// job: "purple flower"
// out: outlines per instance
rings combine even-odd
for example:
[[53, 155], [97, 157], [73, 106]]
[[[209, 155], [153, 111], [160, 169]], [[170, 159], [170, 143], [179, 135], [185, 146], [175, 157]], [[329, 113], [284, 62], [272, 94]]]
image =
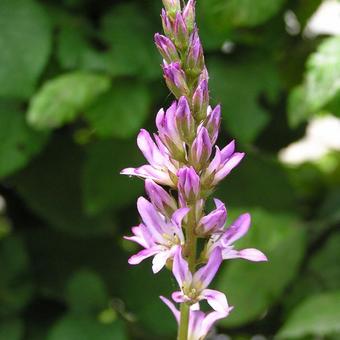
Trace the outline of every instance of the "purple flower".
[[248, 232], [251, 222], [251, 218], [250, 214], [246, 213], [238, 217], [224, 233], [212, 235], [212, 236], [207, 245], [207, 257], [211, 256], [215, 249], [220, 249], [223, 259], [227, 259], [242, 258], [247, 260], [256, 262], [267, 261], [267, 257], [260, 251], [253, 248], [249, 248], [241, 250], [235, 250], [233, 244], [236, 241], [244, 236]]
[[174, 37], [175, 43], [179, 50], [185, 50], [188, 44], [189, 40], [189, 34], [187, 26], [180, 12], [179, 14], [179, 11], [176, 15], [174, 25]]
[[186, 206], [186, 202], [193, 202], [197, 200], [199, 196], [200, 192], [200, 179], [193, 167], [184, 167], [179, 169], [177, 174], [178, 178], [178, 185], [179, 195], [180, 201], [182, 206]]
[[194, 28], [195, 26], [195, 4], [196, 6], [195, 0], [189, 0], [183, 10], [183, 14], [182, 15], [187, 27], [190, 33]]
[[211, 155], [212, 149], [212, 145], [210, 139], [209, 134], [206, 128], [202, 126], [202, 127], [199, 128], [197, 135], [192, 145], [190, 152], [190, 160], [191, 162], [194, 166], [197, 171], [199, 171], [205, 167]]
[[179, 61], [180, 59], [175, 46], [170, 39], [165, 36], [161, 35], [157, 32], [155, 35], [155, 43], [159, 51], [163, 57], [166, 61], [166, 62], [170, 63], [174, 61]]
[[216, 150], [215, 155], [204, 174], [202, 180], [204, 187], [214, 186], [230, 173], [232, 169], [234, 169], [240, 162], [243, 158], [245, 154], [241, 153], [235, 152], [235, 142], [233, 141], [221, 150], [216, 146]]
[[186, 139], [192, 139], [194, 134], [194, 123], [186, 97], [182, 96], [178, 102], [174, 101], [170, 107], [165, 113], [162, 108], [158, 113], [156, 117], [156, 124], [158, 129], [158, 133], [161, 140], [167, 147], [170, 150], [173, 157], [181, 161], [185, 159], [186, 155], [185, 144]]
[[177, 204], [175, 199], [165, 190], [160, 186], [150, 179], [146, 179], [145, 182], [145, 189], [154, 207], [158, 210], [165, 216], [170, 217], [177, 209]]
[[172, 294], [173, 300], [179, 303], [186, 302], [194, 304], [202, 300], [207, 300], [208, 303], [215, 311], [223, 313], [228, 313], [230, 309], [225, 295], [218, 291], [207, 288], [217, 272], [222, 261], [221, 250], [217, 246], [211, 253], [207, 264], [202, 267], [192, 275], [189, 269], [188, 263], [183, 258], [181, 252], [181, 248], [177, 248], [174, 256], [173, 265], [173, 273], [182, 291], [177, 291]]
[[209, 95], [208, 84], [207, 79], [202, 79], [198, 84], [198, 85], [193, 95], [192, 101], [193, 111], [197, 121], [199, 122], [204, 119], [205, 119], [207, 115], [207, 111], [209, 100]]
[[171, 22], [168, 16], [166, 11], [163, 9], [162, 8], [161, 15], [162, 25], [164, 33], [168, 36], [172, 36], [173, 35], [172, 32], [173, 30]]
[[121, 171], [121, 174], [132, 176], [137, 176], [142, 178], [151, 179], [156, 182], [160, 184], [174, 187], [178, 184], [173, 181], [176, 177], [178, 167], [178, 163], [176, 161], [170, 160], [169, 152], [162, 142], [161, 142], [157, 136], [155, 136], [157, 144], [153, 141], [150, 135], [146, 130], [142, 129], [139, 134], [137, 138], [137, 143], [139, 148], [142, 152], [144, 156], [149, 163], [148, 165], [144, 165], [138, 168], [127, 168]]
[[204, 58], [202, 46], [198, 35], [197, 30], [193, 33], [189, 46], [190, 46], [187, 56], [187, 60], [186, 63], [188, 68], [195, 74], [199, 74], [203, 68], [204, 66]]
[[200, 236], [206, 236], [213, 233], [219, 233], [222, 231], [226, 221], [227, 215], [227, 211], [225, 205], [220, 200], [216, 199], [214, 199], [216, 209], [211, 212], [200, 219], [200, 220], [196, 229], [195, 228], [196, 233]]
[[167, 84], [169, 88], [178, 99], [181, 95], [188, 96], [190, 92], [187, 83], [185, 74], [181, 67], [180, 63], [179, 62], [175, 62], [167, 63], [165, 60], [163, 63], [163, 67], [164, 77]]
[[218, 137], [220, 125], [221, 123], [221, 109], [220, 105], [217, 105], [213, 111], [211, 108], [212, 107], [208, 107], [207, 121], [205, 125], [205, 126], [208, 131], [211, 141], [211, 142], [214, 146]]
[[171, 15], [175, 14], [182, 9], [181, 8], [180, 0], [163, 0], [163, 4], [167, 12]]
[[[229, 310], [226, 312], [220, 312], [214, 311], [206, 314], [198, 309], [200, 305], [195, 304], [190, 307], [189, 315], [188, 336], [188, 340], [197, 340], [204, 339], [216, 321], [226, 317], [232, 309], [234, 307], [229, 307]], [[165, 303], [174, 315], [178, 324], [180, 321], [180, 312], [171, 301], [160, 295], [161, 300]]]
[[186, 97], [182, 96], [179, 100], [175, 116], [176, 122], [177, 127], [181, 138], [184, 142], [191, 143], [194, 138], [195, 134], [195, 123], [192, 114], [191, 114], [189, 105], [188, 101]]
[[138, 226], [132, 228], [133, 236], [124, 238], [137, 243], [146, 248], [129, 258], [128, 262], [132, 265], [138, 264], [148, 257], [154, 256], [152, 269], [154, 273], [159, 272], [165, 265], [168, 259], [171, 259], [179, 246], [184, 244], [184, 237], [181, 225], [183, 218], [185, 217], [189, 210], [188, 208], [182, 208], [175, 211], [170, 220], [156, 210], [154, 206], [149, 201], [142, 197], [140, 197], [137, 202], [137, 207], [143, 222], [143, 223]]

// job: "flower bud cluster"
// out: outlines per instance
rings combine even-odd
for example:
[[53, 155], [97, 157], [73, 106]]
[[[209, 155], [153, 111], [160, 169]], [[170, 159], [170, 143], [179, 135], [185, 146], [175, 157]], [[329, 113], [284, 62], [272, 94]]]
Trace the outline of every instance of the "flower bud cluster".
[[[161, 13], [164, 35], [157, 33], [155, 37], [155, 43], [163, 59], [163, 71], [165, 83], [177, 99], [165, 110], [161, 108], [156, 117], [157, 132], [153, 136], [145, 130], [141, 130], [137, 138], [137, 144], [148, 163], [137, 168], [123, 169], [122, 174], [139, 177], [145, 180], [145, 187], [149, 200], [143, 197], [138, 198], [137, 206], [141, 219], [141, 224], [132, 228], [133, 235], [125, 238], [139, 244], [144, 249], [129, 258], [129, 263], [134, 265], [152, 256], [152, 269], [155, 274], [165, 267], [171, 269], [180, 289], [172, 294], [172, 300], [183, 307], [180, 313], [170, 300], [161, 297], [163, 302], [170, 308], [179, 323], [179, 339], [202, 340], [216, 321], [227, 316], [232, 309], [223, 293], [208, 288], [223, 260], [241, 258], [252, 261], [266, 261], [266, 256], [258, 250], [251, 248], [240, 250], [234, 249], [234, 242], [246, 234], [250, 226], [250, 214], [243, 214], [226, 229], [227, 210], [223, 202], [215, 198], [215, 209], [207, 213], [205, 206], [208, 197], [214, 190], [217, 184], [231, 172], [244, 157], [244, 153], [235, 152], [235, 142], [232, 141], [222, 149], [215, 145], [218, 137], [221, 120], [221, 109], [219, 105], [214, 108], [209, 106], [208, 72], [205, 66], [203, 51], [195, 21], [195, 0], [190, 0], [182, 7], [180, 0], [163, 0], [164, 8]], [[205, 299], [214, 311], [207, 314], [199, 310], [199, 302]], [[205, 245], [199, 254], [196, 247], [198, 238], [204, 239]], [[187, 313], [187, 318], [181, 317], [181, 313]], [[179, 320], [189, 320], [186, 325]]]

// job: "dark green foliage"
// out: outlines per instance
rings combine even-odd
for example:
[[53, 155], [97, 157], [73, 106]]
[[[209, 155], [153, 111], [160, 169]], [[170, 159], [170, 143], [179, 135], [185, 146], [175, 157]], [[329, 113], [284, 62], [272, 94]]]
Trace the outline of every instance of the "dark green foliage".
[[[141, 165], [145, 162], [136, 145], [136, 135], [142, 126], [154, 133], [154, 117], [159, 109], [172, 101], [162, 79], [161, 59], [153, 45], [153, 33], [162, 31], [159, 15], [161, 0], [140, 1], [70, 0], [0, 0], [0, 327], [0, 340], [169, 340], [175, 338], [176, 322], [158, 295], [168, 296], [178, 287], [167, 270], [153, 276], [149, 261], [135, 268], [127, 264], [128, 257], [139, 249], [137, 245], [124, 241], [121, 236], [130, 234], [130, 227], [139, 223], [135, 201], [143, 192], [143, 181], [118, 175], [124, 167]], [[245, 160], [220, 186], [214, 195], [227, 203], [229, 224], [239, 213], [252, 212], [252, 226], [248, 236], [236, 247], [258, 247], [268, 255], [270, 262], [258, 264], [237, 260], [224, 264], [214, 285], [227, 293], [230, 304], [236, 306], [230, 317], [219, 324], [219, 333], [231, 335], [233, 339], [250, 339], [256, 334], [283, 339], [337, 339], [339, 335], [340, 306], [339, 233], [340, 211], [340, 159], [337, 151], [316, 161], [289, 168], [278, 160], [279, 149], [300, 139], [305, 133], [305, 124], [310, 118], [327, 113], [340, 117], [340, 38], [327, 35], [307, 38], [300, 32], [290, 36], [285, 29], [284, 13], [293, 10], [303, 29], [321, 0], [199, 0], [198, 5], [198, 20], [210, 75], [211, 103], [222, 103], [222, 130], [218, 145], [222, 146], [236, 138], [238, 150], [247, 152]]]

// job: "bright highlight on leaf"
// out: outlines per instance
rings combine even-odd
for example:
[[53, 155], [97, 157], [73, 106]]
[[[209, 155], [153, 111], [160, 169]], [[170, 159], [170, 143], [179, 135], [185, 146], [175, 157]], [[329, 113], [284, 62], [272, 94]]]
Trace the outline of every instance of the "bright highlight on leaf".
[[109, 77], [105, 75], [97, 74], [86, 72], [72, 72], [74, 73], [65, 74], [49, 81], [45, 84], [31, 100], [27, 116], [28, 121], [31, 126], [38, 129], [50, 129], [60, 127], [65, 124], [71, 122], [84, 110], [100, 95], [109, 89], [111, 82]]

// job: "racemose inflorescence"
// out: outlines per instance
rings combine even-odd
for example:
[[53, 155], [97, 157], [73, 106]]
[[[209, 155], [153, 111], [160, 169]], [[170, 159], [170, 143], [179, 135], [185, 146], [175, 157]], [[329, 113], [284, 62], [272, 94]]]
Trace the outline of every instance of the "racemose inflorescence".
[[[155, 43], [163, 59], [163, 73], [167, 86], [176, 98], [169, 108], [160, 110], [156, 116], [157, 133], [152, 135], [147, 131], [142, 129], [137, 138], [137, 144], [148, 163], [137, 168], [123, 169], [122, 174], [139, 177], [145, 180], [145, 188], [148, 198], [140, 197], [137, 202], [138, 211], [141, 217], [141, 224], [132, 228], [133, 235], [125, 238], [139, 244], [143, 249], [129, 259], [129, 264], [136, 265], [147, 258], [152, 257], [152, 269], [155, 274], [166, 267], [171, 270], [179, 286], [169, 299], [161, 297], [162, 301], [169, 307], [179, 324], [178, 340], [199, 340], [204, 339], [212, 326], [217, 320], [227, 317], [232, 309], [224, 293], [208, 288], [223, 260], [241, 258], [252, 261], [267, 261], [266, 257], [261, 251], [251, 248], [239, 250], [234, 248], [234, 242], [246, 234], [252, 220], [247, 212], [226, 227], [227, 210], [223, 202], [214, 198], [215, 209], [206, 212], [206, 203], [220, 181], [226, 177], [242, 160], [244, 153], [235, 152], [235, 141], [231, 142], [221, 149], [215, 145], [219, 132], [221, 117], [221, 109], [219, 105], [213, 108], [209, 105], [208, 73], [195, 19], [195, 0], [190, 0], [183, 6], [179, 0], [163, 0], [164, 8], [161, 13], [164, 35], [155, 34]], [[212, 310], [207, 313], [200, 310], [201, 300], [206, 300]], [[197, 242], [200, 238], [203, 245], [198, 252]], [[175, 304], [179, 304], [179, 310]]]

